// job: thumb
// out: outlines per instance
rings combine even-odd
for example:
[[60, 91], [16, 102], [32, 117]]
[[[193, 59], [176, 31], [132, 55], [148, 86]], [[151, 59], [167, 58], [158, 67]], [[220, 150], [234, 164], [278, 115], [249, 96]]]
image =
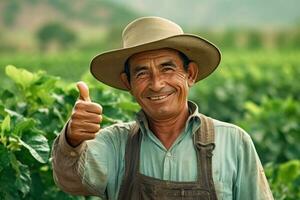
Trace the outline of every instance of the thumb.
[[86, 83], [82, 81], [78, 82], [76, 83], [78, 84], [76, 84], [79, 91], [80, 97], [81, 100], [91, 102], [89, 94], [89, 89]]

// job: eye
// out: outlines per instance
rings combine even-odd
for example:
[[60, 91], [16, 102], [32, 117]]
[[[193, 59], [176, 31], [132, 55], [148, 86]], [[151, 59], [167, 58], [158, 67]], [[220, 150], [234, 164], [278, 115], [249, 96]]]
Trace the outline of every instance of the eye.
[[146, 76], [147, 72], [146, 70], [142, 70], [136, 73], [136, 78], [140, 78]]
[[174, 67], [170, 65], [166, 65], [162, 67], [161, 71], [163, 72], [174, 71]]

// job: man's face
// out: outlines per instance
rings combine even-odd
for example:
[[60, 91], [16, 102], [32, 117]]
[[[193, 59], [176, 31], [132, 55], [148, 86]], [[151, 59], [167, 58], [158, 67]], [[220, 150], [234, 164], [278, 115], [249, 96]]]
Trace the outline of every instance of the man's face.
[[197, 67], [194, 63], [190, 64], [188, 70], [184, 70], [183, 62], [177, 51], [170, 49], [161, 49], [159, 50], [147, 51], [133, 55], [129, 60], [131, 81], [127, 84], [131, 93], [135, 98], [147, 115], [149, 117], [154, 120], [162, 120], [178, 116], [181, 113], [187, 109], [187, 100], [189, 87], [193, 84], [197, 74]]

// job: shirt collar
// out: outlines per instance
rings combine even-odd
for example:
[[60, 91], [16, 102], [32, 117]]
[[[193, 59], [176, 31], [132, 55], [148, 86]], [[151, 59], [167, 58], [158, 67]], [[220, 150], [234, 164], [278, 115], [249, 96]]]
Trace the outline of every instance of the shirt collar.
[[[198, 107], [194, 102], [190, 101], [188, 101], [188, 106], [190, 115], [189, 116], [186, 122], [185, 128], [184, 132], [187, 132], [189, 128], [192, 128], [192, 132], [193, 134], [195, 133], [195, 129], [198, 129], [200, 125], [201, 121], [200, 118], [200, 114], [198, 111]], [[140, 110], [136, 115], [136, 121], [141, 129], [142, 133], [146, 133], [150, 130], [149, 127], [147, 117], [143, 110]]]

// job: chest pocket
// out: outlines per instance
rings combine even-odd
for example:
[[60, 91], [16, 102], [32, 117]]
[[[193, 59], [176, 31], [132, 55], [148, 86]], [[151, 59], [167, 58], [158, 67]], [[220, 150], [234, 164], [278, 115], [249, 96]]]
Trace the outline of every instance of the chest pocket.
[[228, 183], [219, 181], [218, 180], [214, 180], [215, 189], [217, 194], [218, 200], [231, 200], [233, 199], [232, 190], [232, 185]]

